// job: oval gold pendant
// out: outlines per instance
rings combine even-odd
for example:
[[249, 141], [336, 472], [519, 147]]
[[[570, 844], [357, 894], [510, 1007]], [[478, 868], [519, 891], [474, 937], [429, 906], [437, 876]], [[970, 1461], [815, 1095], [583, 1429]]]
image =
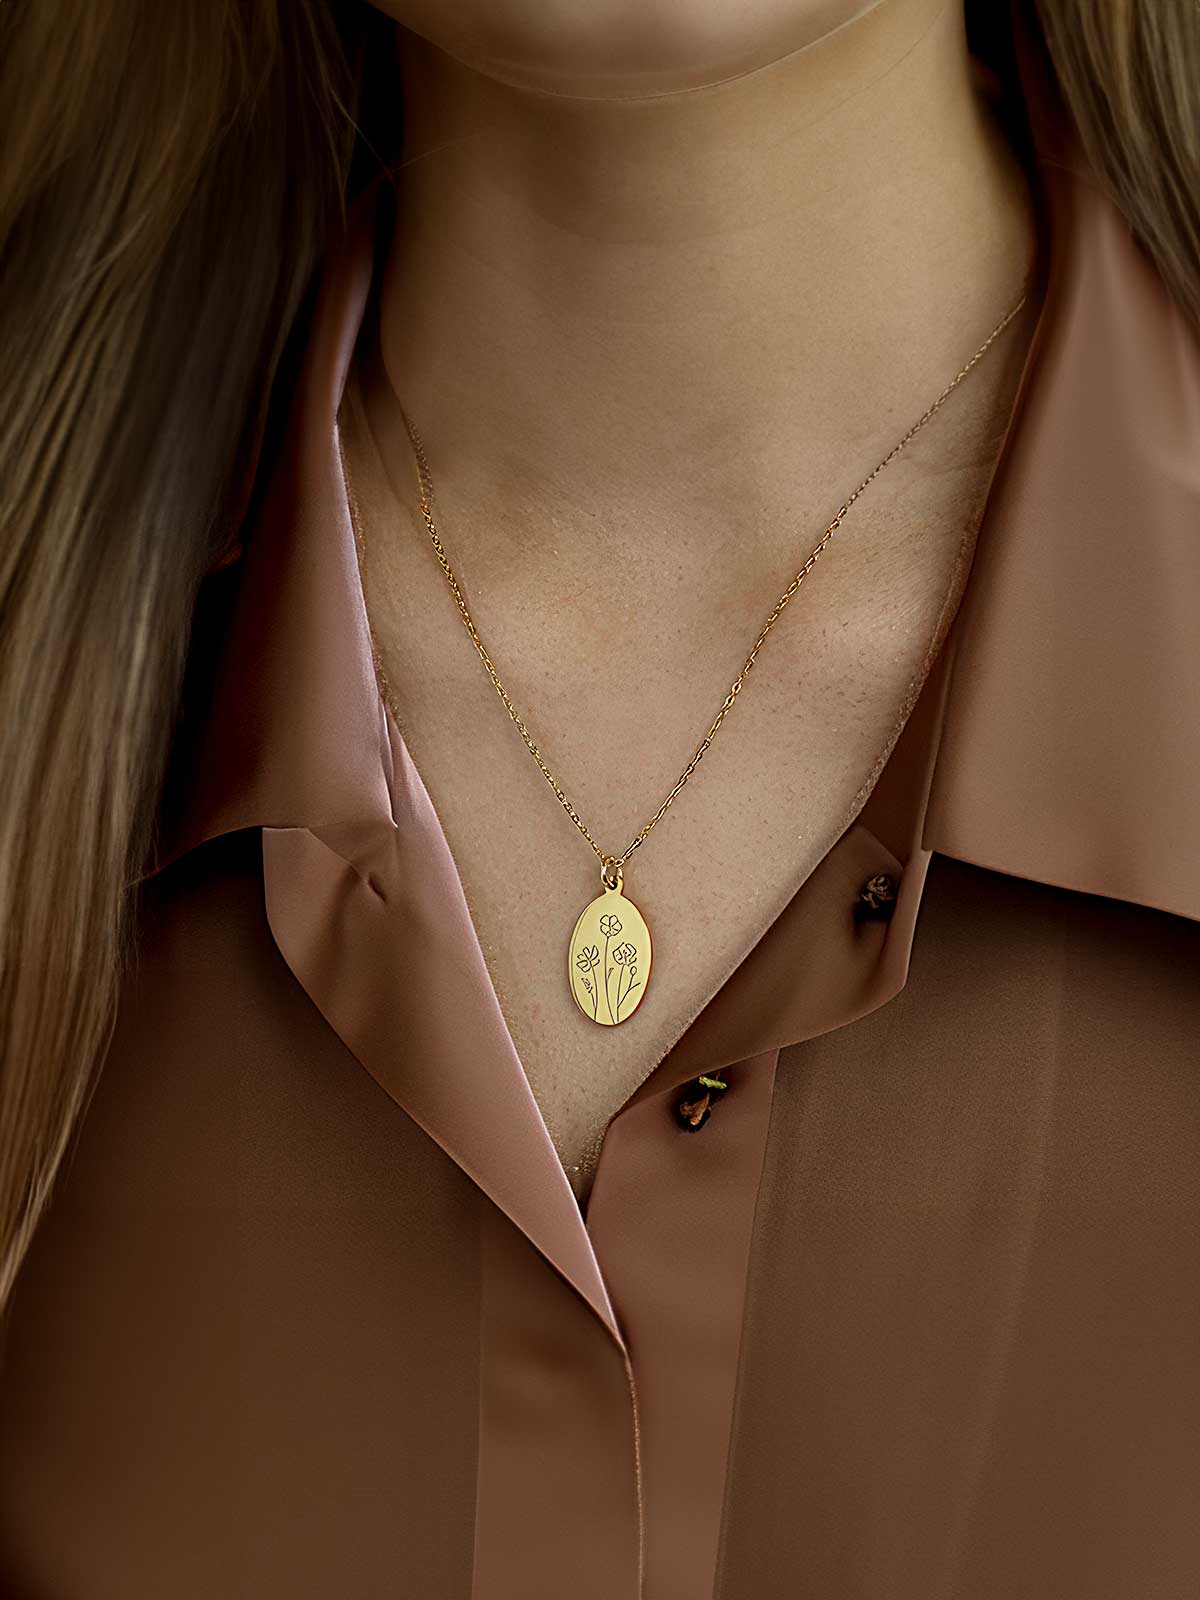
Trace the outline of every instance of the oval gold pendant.
[[585, 1016], [600, 1025], [611, 1026], [628, 1020], [646, 994], [651, 966], [651, 938], [648, 926], [637, 906], [624, 896], [619, 884], [613, 888], [605, 887], [604, 892], [585, 907], [574, 928], [568, 951], [568, 976], [573, 998]]

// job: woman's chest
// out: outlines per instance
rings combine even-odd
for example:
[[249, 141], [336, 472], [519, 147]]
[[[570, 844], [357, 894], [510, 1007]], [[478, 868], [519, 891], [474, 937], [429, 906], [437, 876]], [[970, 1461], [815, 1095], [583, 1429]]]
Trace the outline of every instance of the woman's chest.
[[547, 778], [547, 770], [602, 853], [619, 858], [657, 812], [709, 729], [778, 590], [736, 577], [729, 595], [682, 599], [672, 616], [669, 588], [659, 597], [630, 596], [606, 626], [588, 626], [578, 592], [520, 598], [507, 609], [486, 585], [474, 592], [473, 617], [542, 764], [535, 759], [474, 648], [420, 526], [397, 525], [361, 470], [356, 477], [360, 516], [375, 533], [362, 552], [367, 607], [392, 710], [447, 836], [498, 999], [543, 1117], [576, 1190], [586, 1187], [607, 1124], [811, 875], [861, 808], [907, 716], [954, 616], [971, 558], [983, 483], [979, 474], [937, 480], [923, 494], [862, 523], [853, 549], [828, 547], [772, 631], [704, 758], [625, 863], [623, 891], [648, 926], [654, 958], [647, 966], [640, 921], [617, 915], [585, 945], [596, 1008], [619, 1006], [619, 1027], [589, 1015], [574, 972], [572, 935], [581, 911], [602, 892], [599, 858]]

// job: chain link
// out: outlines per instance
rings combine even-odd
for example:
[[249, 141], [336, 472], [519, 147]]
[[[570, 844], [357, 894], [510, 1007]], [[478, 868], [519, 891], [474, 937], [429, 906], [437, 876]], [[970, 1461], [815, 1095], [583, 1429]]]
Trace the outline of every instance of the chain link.
[[602, 880], [612, 888], [620, 882], [620, 870], [663, 817], [698, 766], [737, 699], [767, 637], [857, 498], [934, 414], [1025, 304], [1027, 293], [1022, 295], [932, 404], [846, 499], [805, 561], [771, 609], [741, 669], [710, 726], [689, 761], [656, 811], [637, 833], [620, 856], [610, 856], [602, 850], [546, 762], [541, 751], [504, 686], [476, 626], [453, 569], [432, 513], [433, 487], [425, 451], [416, 429], [401, 404], [400, 408], [411, 442], [416, 463], [422, 515], [434, 550], [469, 635], [510, 718], [564, 810], [600, 861]]

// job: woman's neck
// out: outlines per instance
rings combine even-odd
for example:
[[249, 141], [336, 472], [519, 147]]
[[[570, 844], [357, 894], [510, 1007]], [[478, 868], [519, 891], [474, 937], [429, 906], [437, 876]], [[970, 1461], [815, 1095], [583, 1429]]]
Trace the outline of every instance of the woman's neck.
[[609, 527], [711, 507], [714, 536], [731, 505], [786, 504], [787, 476], [891, 444], [957, 370], [1015, 298], [1033, 255], [1033, 219], [1023, 174], [977, 94], [956, 0], [887, 0], [799, 48], [702, 86], [630, 91], [631, 70], [608, 92], [587, 79], [529, 88], [472, 70], [403, 28], [396, 35], [405, 107], [405, 147], [398, 171], [400, 219], [382, 285], [381, 338], [390, 377], [437, 464], [505, 511], [488, 529], [489, 540], [520, 537], [527, 511], [568, 540], [590, 513]]

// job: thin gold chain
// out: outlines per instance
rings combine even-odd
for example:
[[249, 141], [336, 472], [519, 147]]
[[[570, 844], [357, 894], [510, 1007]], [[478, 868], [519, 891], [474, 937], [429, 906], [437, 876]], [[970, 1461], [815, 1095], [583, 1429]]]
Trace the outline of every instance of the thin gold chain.
[[476, 626], [449, 559], [432, 513], [433, 487], [425, 452], [418, 433], [401, 404], [400, 410], [410, 438], [416, 463], [422, 515], [438, 560], [469, 635], [512, 722], [567, 814], [600, 861], [603, 881], [613, 888], [620, 882], [620, 870], [656, 826], [698, 766], [724, 720], [733, 707], [767, 637], [859, 495], [935, 413], [1024, 305], [1027, 296], [1024, 292], [932, 404], [847, 498], [798, 572], [793, 577], [767, 616], [741, 669], [704, 737], [657, 810], [637, 833], [620, 856], [610, 856], [602, 850], [552, 772], [504, 686]]

